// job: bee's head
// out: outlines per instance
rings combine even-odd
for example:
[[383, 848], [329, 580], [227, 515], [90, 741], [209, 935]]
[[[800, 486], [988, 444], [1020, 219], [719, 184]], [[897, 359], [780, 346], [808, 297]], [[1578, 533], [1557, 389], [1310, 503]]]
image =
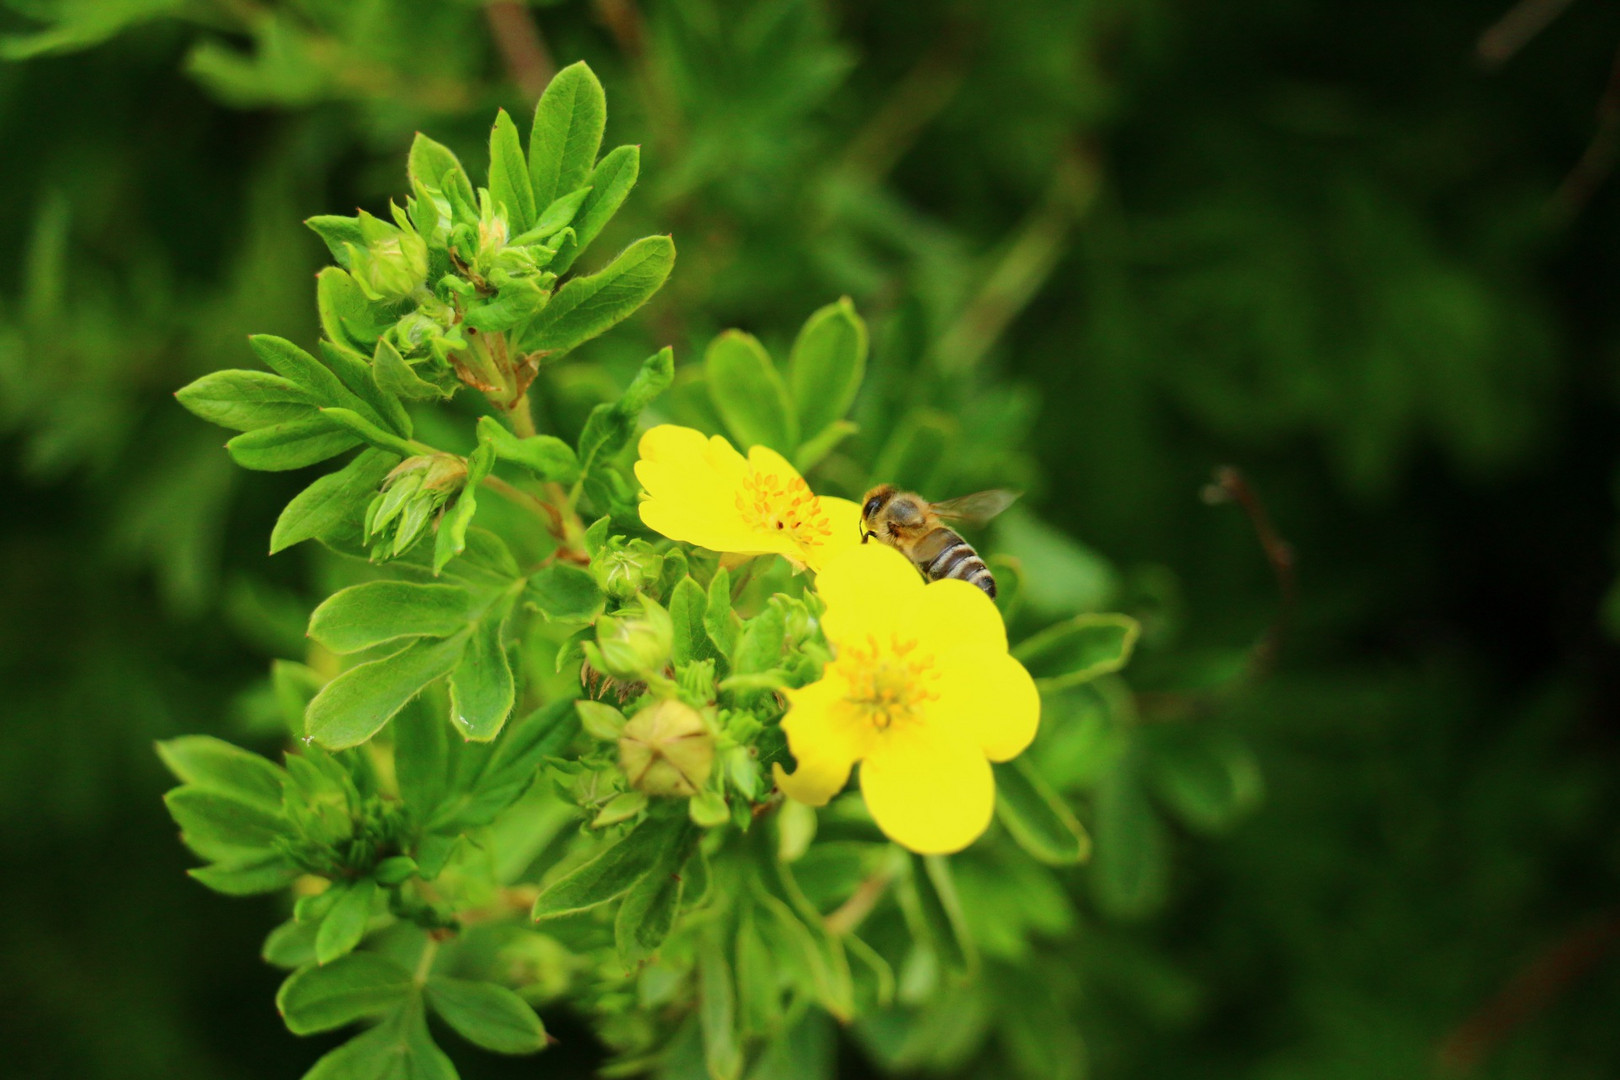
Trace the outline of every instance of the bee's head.
[[895, 487], [889, 484], [884, 484], [870, 489], [863, 500], [860, 525], [863, 543], [875, 534], [879, 516], [897, 493]]

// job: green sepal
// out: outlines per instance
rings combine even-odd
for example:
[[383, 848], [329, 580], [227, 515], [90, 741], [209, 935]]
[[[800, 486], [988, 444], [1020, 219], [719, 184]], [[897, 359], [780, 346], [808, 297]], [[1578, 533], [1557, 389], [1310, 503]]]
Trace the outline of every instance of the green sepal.
[[327, 267], [317, 275], [317, 306], [323, 331], [333, 342], [349, 347], [364, 355], [370, 354], [376, 340], [396, 321], [380, 305], [369, 300], [357, 282], [343, 268]]

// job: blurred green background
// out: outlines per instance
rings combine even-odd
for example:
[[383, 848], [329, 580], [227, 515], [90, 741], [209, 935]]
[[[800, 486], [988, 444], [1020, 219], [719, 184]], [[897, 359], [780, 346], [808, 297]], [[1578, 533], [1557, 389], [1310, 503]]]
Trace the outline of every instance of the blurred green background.
[[[304, 216], [386, 206], [417, 128], [476, 162], [495, 105], [524, 115], [554, 66], [586, 58], [609, 88], [610, 141], [643, 144], [643, 181], [603, 248], [649, 231], [674, 232], [681, 258], [640, 332], [688, 361], [725, 325], [783, 340], [814, 307], [847, 293], [874, 324], [875, 344], [861, 439], [900, 423], [923, 425], [951, 482], [1024, 487], [1041, 515], [1111, 561], [1149, 633], [1131, 673], [1142, 718], [1210, 728], [1253, 748], [1266, 794], [1248, 816], [1170, 835], [1166, 869], [1130, 912], [1094, 912], [1081, 934], [1072, 1016], [1051, 1018], [1053, 1041], [1084, 1041], [1092, 1077], [1613, 1077], [1620, 1074], [1620, 595], [1612, 591], [1620, 554], [1620, 186], [1607, 172], [1620, 147], [1620, 10], [1531, 0], [1488, 34], [1503, 11], [1462, 0], [867, 2], [316, 0], [5, 0], [0, 14], [0, 843], [0, 1070], [14, 1077], [295, 1077], [335, 1040], [287, 1036], [270, 1003], [279, 975], [256, 958], [276, 903], [221, 899], [186, 878], [151, 741], [192, 731], [243, 738], [238, 698], [290, 644], [275, 629], [307, 611], [310, 554], [263, 555], [275, 509], [308, 478], [233, 471], [215, 432], [174, 405], [172, 390], [207, 370], [244, 364], [249, 331], [314, 340], [313, 274], [326, 259]], [[563, 1044], [532, 1061], [453, 1053], [465, 1076], [587, 1075], [598, 1053], [582, 1028], [547, 1015]], [[1241, 506], [1206, 504], [1199, 492], [1219, 465], [1236, 466], [1295, 556], [1291, 604]], [[613, 389], [590, 367], [555, 376], [547, 420], [565, 428]], [[1236, 678], [1269, 628], [1281, 631], [1270, 669]], [[870, 1074], [847, 1046], [839, 1075]]]

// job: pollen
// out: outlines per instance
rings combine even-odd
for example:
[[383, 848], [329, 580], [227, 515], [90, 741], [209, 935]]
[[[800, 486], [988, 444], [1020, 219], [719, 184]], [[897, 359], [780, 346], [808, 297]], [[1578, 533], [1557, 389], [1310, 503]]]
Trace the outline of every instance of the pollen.
[[823, 512], [819, 498], [812, 493], [803, 479], [795, 475], [783, 479], [772, 473], [750, 470], [735, 497], [735, 505], [745, 521], [761, 532], [786, 534], [801, 547], [812, 549], [826, 542], [832, 531], [827, 515]]
[[920, 721], [925, 705], [940, 698], [936, 685], [941, 677], [932, 655], [917, 653], [917, 642], [893, 636], [886, 642], [880, 642], [875, 635], [868, 635], [865, 644], [841, 647], [834, 667], [849, 688], [843, 702], [851, 718], [879, 732]]

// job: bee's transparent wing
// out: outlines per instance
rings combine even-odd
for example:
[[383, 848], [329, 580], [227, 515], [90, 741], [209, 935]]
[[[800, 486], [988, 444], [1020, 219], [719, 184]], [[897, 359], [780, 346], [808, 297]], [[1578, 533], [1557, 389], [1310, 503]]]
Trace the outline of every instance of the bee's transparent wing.
[[1002, 489], [993, 489], [931, 504], [932, 511], [940, 517], [961, 520], [973, 523], [982, 523], [999, 514], [1019, 498], [1020, 493]]

